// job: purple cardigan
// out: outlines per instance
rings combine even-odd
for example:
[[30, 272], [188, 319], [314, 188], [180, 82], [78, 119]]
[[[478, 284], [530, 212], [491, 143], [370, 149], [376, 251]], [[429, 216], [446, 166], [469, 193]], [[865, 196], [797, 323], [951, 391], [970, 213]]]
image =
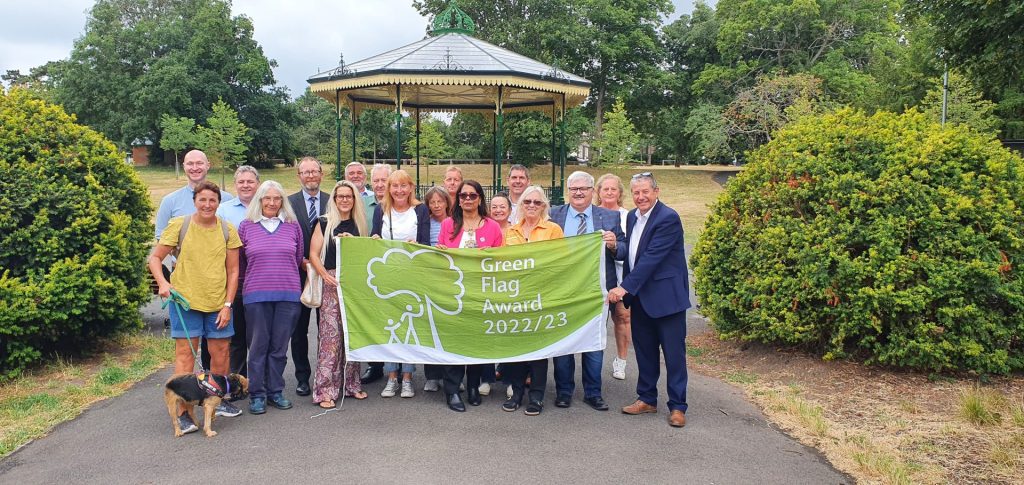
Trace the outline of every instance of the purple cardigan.
[[[504, 235], [498, 223], [490, 218], [485, 218], [483, 226], [475, 231], [476, 240], [478, 249], [479, 248], [504, 246]], [[452, 233], [454, 226], [453, 218], [449, 217], [442, 221], [438, 242], [449, 248], [456, 248], [460, 247], [462, 237], [465, 231], [464, 230], [452, 237]]]
[[238, 232], [243, 245], [240, 255], [240, 273], [244, 279], [242, 294], [244, 304], [263, 302], [299, 302], [302, 289], [300, 285], [299, 268], [303, 261], [304, 247], [302, 230], [297, 222], [282, 222], [273, 233], [268, 232], [261, 223], [255, 223], [249, 220], [243, 220], [238, 227]]

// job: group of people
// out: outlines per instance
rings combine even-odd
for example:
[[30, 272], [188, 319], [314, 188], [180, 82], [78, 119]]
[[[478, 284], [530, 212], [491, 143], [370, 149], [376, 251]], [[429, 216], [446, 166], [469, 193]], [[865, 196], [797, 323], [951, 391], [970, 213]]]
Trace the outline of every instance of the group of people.
[[[628, 211], [621, 206], [626, 190], [620, 178], [609, 173], [596, 180], [586, 172], [573, 172], [566, 181], [568, 204], [552, 207], [542, 187], [531, 185], [528, 168], [513, 164], [506, 180], [508, 191], [486, 199], [483, 187], [453, 166], [446, 169], [443, 186], [431, 187], [419, 201], [412, 178], [405, 172], [380, 163], [368, 170], [358, 162], [351, 163], [329, 193], [320, 189], [324, 169], [316, 158], [302, 158], [296, 166], [302, 190], [287, 196], [278, 181], [260, 181], [257, 169], [241, 165], [234, 174], [236, 198], [205, 179], [210, 165], [203, 151], [188, 151], [183, 162], [189, 184], [162, 199], [156, 221], [157, 243], [148, 264], [161, 296], [169, 297], [174, 289], [189, 305], [170, 312], [171, 335], [175, 340], [175, 373], [193, 372], [195, 348], [202, 348], [202, 367], [215, 374], [237, 373], [249, 377], [249, 412], [262, 415], [268, 405], [282, 410], [293, 406], [284, 395], [284, 374], [290, 346], [299, 396], [310, 396], [321, 408], [333, 408], [341, 397], [368, 398], [362, 386], [387, 376], [381, 397], [414, 397], [414, 364], [401, 362], [369, 363], [361, 374], [360, 363], [347, 361], [337, 291], [335, 238], [359, 236], [411, 242], [442, 248], [487, 248], [600, 232], [607, 248], [605, 281], [617, 345], [611, 376], [625, 380], [628, 347], [633, 346], [638, 368], [637, 401], [621, 409], [626, 414], [657, 413], [657, 387], [663, 352], [667, 375], [669, 422], [673, 427], [686, 424], [685, 311], [689, 306], [682, 226], [677, 213], [658, 201], [659, 188], [651, 172], [634, 175], [629, 183], [636, 210]], [[477, 365], [425, 365], [423, 391], [444, 391], [446, 405], [456, 412], [481, 403], [499, 377], [508, 384], [503, 410], [512, 412], [524, 405], [527, 416], [542, 413], [549, 366], [547, 358], [533, 361]], [[584, 402], [598, 411], [610, 409], [601, 394], [602, 350], [581, 354]], [[575, 355], [553, 358], [557, 407], [570, 407], [575, 389]], [[300, 304], [307, 261], [323, 280], [322, 305], [314, 311]], [[314, 316], [319, 333], [315, 372], [308, 359], [308, 325]], [[238, 416], [242, 411], [225, 399], [216, 411], [219, 416]], [[199, 429], [183, 411], [178, 420], [184, 433]]]

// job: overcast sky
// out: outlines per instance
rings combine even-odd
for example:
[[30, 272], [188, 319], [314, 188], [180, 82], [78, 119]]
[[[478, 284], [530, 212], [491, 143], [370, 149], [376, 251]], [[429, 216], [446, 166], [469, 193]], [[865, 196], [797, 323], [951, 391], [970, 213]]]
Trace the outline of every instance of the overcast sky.
[[[275, 74], [278, 83], [288, 87], [293, 98], [299, 96], [307, 86], [306, 79], [316, 73], [336, 66], [339, 54], [344, 53], [346, 62], [352, 62], [414, 42], [423, 37], [428, 20], [418, 15], [410, 0], [294, 0], [287, 2], [276, 0], [234, 0], [233, 15], [243, 14], [252, 19], [255, 28], [254, 36], [268, 57], [278, 62]], [[75, 39], [83, 35], [88, 11], [95, 0], [1, 0], [0, 8], [0, 72], [17, 68], [24, 72], [48, 61], [68, 58]], [[676, 10], [669, 20], [692, 10], [693, 0], [673, 0]]]

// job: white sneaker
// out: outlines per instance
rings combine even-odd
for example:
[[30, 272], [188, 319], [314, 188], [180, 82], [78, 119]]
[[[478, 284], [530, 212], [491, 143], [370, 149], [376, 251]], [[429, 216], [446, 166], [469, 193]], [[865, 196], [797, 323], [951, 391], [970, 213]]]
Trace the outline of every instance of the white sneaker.
[[415, 396], [415, 392], [413, 386], [412, 380], [402, 380], [401, 391], [400, 397], [405, 398], [411, 398]]
[[491, 386], [490, 383], [484, 382], [483, 382], [479, 385], [478, 389], [481, 396], [488, 396], [491, 390]]
[[510, 384], [506, 388], [506, 395], [508, 399], [511, 399], [514, 393], [513, 389]]
[[394, 397], [399, 388], [398, 379], [389, 379], [385, 387], [381, 393], [381, 397], [386, 398]]
[[616, 357], [613, 361], [612, 369], [613, 368], [612, 374], [613, 378], [620, 380], [624, 380], [626, 376], [625, 372], [627, 364], [627, 361]]
[[439, 384], [438, 380], [434, 379], [426, 379], [423, 390], [427, 392], [435, 392], [439, 391]]

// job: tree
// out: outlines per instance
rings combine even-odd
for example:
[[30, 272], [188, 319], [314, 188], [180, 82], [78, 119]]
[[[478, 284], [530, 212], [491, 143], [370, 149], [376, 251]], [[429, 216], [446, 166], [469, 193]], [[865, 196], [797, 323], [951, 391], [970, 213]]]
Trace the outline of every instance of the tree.
[[207, 126], [198, 126], [196, 135], [197, 143], [204, 151], [210, 160], [212, 167], [222, 167], [222, 187], [225, 182], [225, 170], [229, 167], [233, 168], [245, 160], [244, 155], [247, 150], [247, 145], [251, 139], [247, 128], [238, 118], [237, 112], [227, 105], [224, 101], [219, 99], [212, 107], [213, 115], [207, 119]]
[[17, 375], [19, 371], [55, 351], [78, 353], [91, 349], [97, 339], [142, 327], [139, 308], [151, 299], [144, 262], [152, 237], [151, 208], [148, 190], [113, 144], [95, 131], [75, 123], [73, 118], [58, 106], [36, 99], [31, 92], [17, 87], [8, 93], [0, 92], [0, 208], [0, 286], [0, 380]]
[[137, 137], [160, 138], [160, 117], [164, 114], [202, 120], [211, 116], [210, 108], [219, 98], [238, 108], [240, 119], [253, 129], [253, 157], [284, 157], [290, 149], [286, 92], [276, 87], [273, 72], [276, 63], [266, 58], [260, 45], [254, 40], [252, 20], [244, 16], [231, 16], [231, 4], [226, 0], [98, 0], [90, 11], [85, 32], [76, 42], [68, 60], [59, 62], [52, 72], [56, 99], [83, 122], [124, 146]]
[[171, 150], [174, 155], [176, 180], [179, 176], [179, 165], [178, 152], [196, 144], [195, 120], [183, 117], [175, 117], [165, 114], [161, 118], [160, 126], [162, 133], [159, 144], [162, 150]]
[[605, 114], [605, 129], [594, 140], [593, 146], [598, 150], [598, 161], [607, 162], [621, 164], [632, 160], [631, 154], [635, 152], [640, 139], [626, 113], [623, 100], [616, 100], [612, 111]]
[[[997, 135], [1001, 121], [995, 114], [996, 104], [983, 98], [981, 92], [965, 77], [958, 72], [954, 71], [949, 74], [946, 121], [953, 125], [965, 125], [981, 133]], [[920, 106], [921, 110], [932, 119], [937, 122], [941, 121], [943, 91], [941, 77], [927, 93]]]
[[[427, 115], [420, 123], [419, 152], [421, 157], [428, 163], [433, 160], [449, 157], [449, 148], [446, 143], [444, 137], [445, 124], [442, 121], [434, 119]], [[415, 155], [416, 151], [416, 141], [415, 136], [405, 140], [405, 151], [411, 154]], [[414, 124], [416, 120], [410, 120]]]
[[455, 114], [450, 123], [445, 129], [444, 134], [445, 143], [450, 149], [451, 157], [455, 159], [490, 159], [493, 155], [493, 147], [490, 124], [482, 114], [478, 113], [467, 112]]
[[692, 140], [691, 153], [697, 164], [712, 163], [724, 163], [734, 159], [736, 152], [730, 147], [726, 121], [722, 113], [722, 108], [713, 104], [705, 103], [699, 105], [691, 111], [685, 122], [684, 133]]
[[807, 74], [771, 77], [761, 77], [755, 86], [739, 93], [733, 101], [725, 107], [723, 114], [726, 125], [726, 131], [736, 152], [743, 148], [754, 148], [770, 141], [775, 132], [800, 116], [810, 114], [819, 110], [823, 94], [820, 80]]
[[[291, 129], [296, 153], [300, 156], [312, 156], [324, 163], [335, 163], [337, 156], [337, 129], [338, 115], [334, 106], [322, 98], [314, 94], [307, 88], [303, 94], [292, 103], [291, 110], [297, 115]], [[341, 152], [342, 160], [348, 160], [351, 156], [351, 123], [347, 108], [343, 108], [341, 115]]]

